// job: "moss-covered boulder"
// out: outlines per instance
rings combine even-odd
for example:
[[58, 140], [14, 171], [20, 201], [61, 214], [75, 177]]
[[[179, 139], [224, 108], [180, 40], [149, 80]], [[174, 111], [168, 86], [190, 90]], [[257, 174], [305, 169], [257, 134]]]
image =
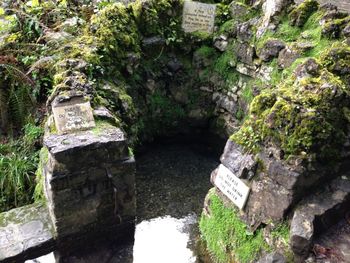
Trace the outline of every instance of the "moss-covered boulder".
[[312, 14], [314, 12], [318, 9], [319, 5], [317, 1], [315, 0], [305, 0], [299, 5], [294, 9], [293, 9], [289, 15], [290, 23], [292, 26], [296, 26], [301, 27], [305, 24], [308, 19]]

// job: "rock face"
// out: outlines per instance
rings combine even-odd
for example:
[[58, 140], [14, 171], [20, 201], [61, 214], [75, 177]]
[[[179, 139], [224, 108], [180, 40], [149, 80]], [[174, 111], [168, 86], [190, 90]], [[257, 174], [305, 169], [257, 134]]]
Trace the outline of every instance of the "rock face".
[[[328, 180], [333, 176], [330, 172], [338, 170], [334, 167], [332, 171], [320, 164], [316, 164], [311, 168], [305, 168], [300, 161], [296, 160], [290, 163], [283, 161], [283, 153], [275, 148], [268, 148], [255, 155], [246, 153], [241, 146], [228, 139], [223, 155], [221, 157], [221, 163], [227, 167], [234, 174], [245, 181], [251, 188], [251, 192], [242, 217], [247, 224], [254, 230], [262, 223], [268, 224], [271, 220], [276, 221], [282, 220], [293, 207], [305, 194], [310, 187], [319, 185], [324, 180]], [[211, 176], [211, 180], [213, 183], [218, 170], [214, 170]]]
[[287, 0], [265, 0], [263, 6], [263, 11], [264, 17], [263, 17], [260, 25], [257, 31], [257, 37], [258, 37], [262, 36], [267, 29], [271, 27], [275, 27], [274, 20], [275, 17], [282, 12], [282, 10], [288, 6], [293, 1]]
[[303, 260], [308, 256], [314, 237], [338, 222], [350, 210], [350, 180], [345, 176], [333, 180], [329, 186], [322, 191], [308, 197], [299, 205], [295, 211], [291, 224], [291, 240], [290, 238], [291, 247], [298, 259]]
[[278, 56], [279, 52], [283, 49], [285, 48], [285, 44], [283, 41], [277, 40], [269, 40], [265, 42], [263, 46], [259, 51], [258, 49], [258, 55], [264, 62], [269, 61]]
[[135, 175], [134, 158], [129, 156], [125, 135], [121, 130], [111, 126], [93, 130], [62, 135], [50, 134], [45, 137], [44, 142], [48, 150], [48, 157], [43, 166], [43, 172], [45, 176], [45, 191], [48, 201], [52, 221], [60, 244], [64, 244], [63, 240], [74, 238], [79, 234], [79, 239], [89, 238], [96, 235], [104, 236], [100, 233], [112, 234], [116, 240], [126, 232], [132, 231], [135, 215]]
[[0, 215], [0, 262], [6, 263], [7, 262], [22, 262], [27, 259], [34, 258], [50, 252], [55, 248], [54, 231], [53, 225], [52, 225], [47, 207], [43, 204], [35, 204], [11, 210]]

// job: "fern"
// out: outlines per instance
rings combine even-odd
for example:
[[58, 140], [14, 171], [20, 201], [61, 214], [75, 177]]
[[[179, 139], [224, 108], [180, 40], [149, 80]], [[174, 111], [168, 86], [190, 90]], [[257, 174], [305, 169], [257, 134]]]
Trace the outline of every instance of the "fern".
[[[3, 75], [4, 81], [0, 82], [0, 101], [1, 125], [3, 132], [8, 133], [9, 125], [10, 123], [14, 124], [18, 127], [23, 126], [25, 120], [28, 115], [35, 104], [35, 100], [31, 94], [30, 88], [34, 87], [35, 83], [22, 71], [13, 65], [4, 63], [0, 63], [0, 69], [3, 69], [0, 72], [0, 76]], [[0, 59], [1, 62], [6, 62], [5, 56], [1, 56]]]

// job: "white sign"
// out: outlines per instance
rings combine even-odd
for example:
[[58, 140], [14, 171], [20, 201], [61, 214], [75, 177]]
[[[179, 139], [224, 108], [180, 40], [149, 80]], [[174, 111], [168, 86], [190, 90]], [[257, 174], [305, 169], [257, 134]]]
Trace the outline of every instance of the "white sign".
[[250, 190], [251, 189], [247, 186], [227, 168], [224, 165], [220, 164], [217, 175], [215, 179], [214, 184], [218, 187], [220, 191], [226, 195], [231, 201], [241, 209], [243, 209], [244, 206], [247, 200]]
[[58, 104], [52, 108], [54, 116], [55, 124], [59, 134], [61, 134], [77, 130], [87, 129], [95, 127], [95, 123], [90, 102], [85, 100], [81, 98], [74, 98], [70, 100], [70, 101]]
[[185, 32], [193, 32], [198, 31], [212, 33], [214, 29], [214, 25], [216, 8], [216, 4], [206, 4], [198, 2], [190, 1], [186, 0], [184, 3], [183, 16], [182, 27]]

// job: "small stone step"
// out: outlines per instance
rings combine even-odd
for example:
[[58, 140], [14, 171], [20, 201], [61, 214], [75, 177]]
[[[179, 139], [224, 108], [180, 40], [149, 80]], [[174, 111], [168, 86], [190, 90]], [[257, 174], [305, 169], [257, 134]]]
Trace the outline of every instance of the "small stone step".
[[31, 259], [48, 253], [54, 250], [55, 246], [53, 225], [52, 226], [48, 210], [45, 204], [41, 203], [34, 204], [14, 209], [0, 214], [0, 262], [4, 263], [7, 262], [22, 262], [27, 259]]

